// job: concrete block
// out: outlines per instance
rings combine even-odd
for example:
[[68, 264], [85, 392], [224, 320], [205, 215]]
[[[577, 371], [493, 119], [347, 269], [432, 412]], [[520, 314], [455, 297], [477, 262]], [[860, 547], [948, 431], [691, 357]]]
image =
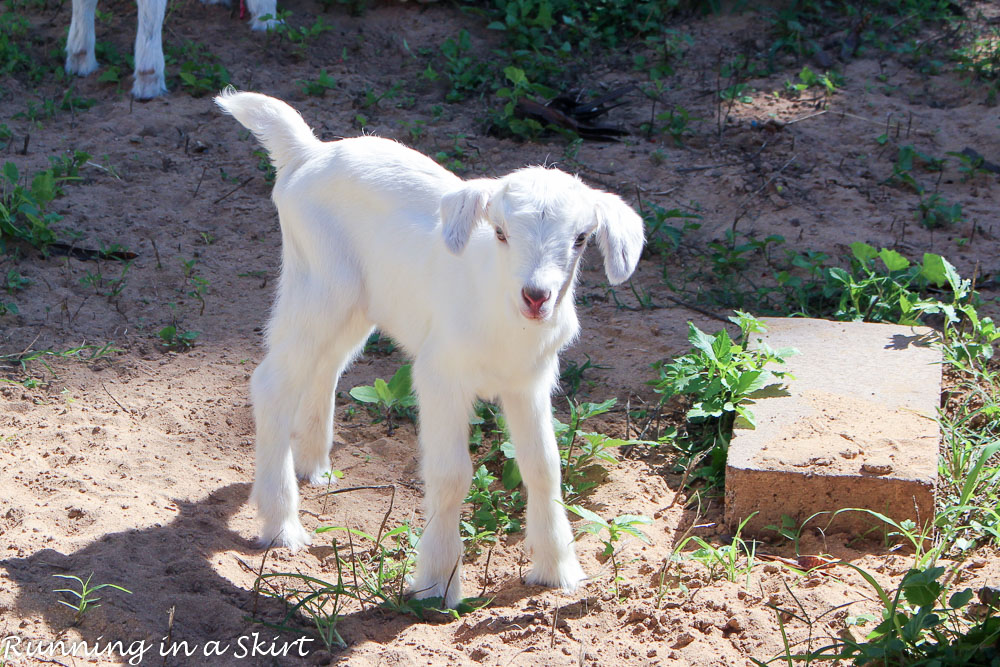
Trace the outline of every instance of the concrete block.
[[[789, 515], [799, 523], [817, 512], [832, 512], [844, 508], [867, 508], [887, 515], [896, 520], [912, 519], [920, 525], [933, 519], [940, 431], [935, 419], [941, 397], [941, 354], [927, 343], [934, 332], [925, 328], [866, 323], [848, 323], [809, 319], [761, 318], [769, 330], [760, 339], [773, 348], [795, 347], [801, 353], [789, 358], [785, 368], [796, 377], [787, 384], [788, 395], [758, 399], [750, 408], [759, 422], [756, 429], [736, 429], [728, 453], [725, 500], [726, 522], [732, 527], [755, 512], [744, 533], [766, 535], [761, 529], [768, 524], [780, 525], [782, 515]], [[883, 523], [864, 513], [844, 512], [831, 521], [829, 515], [817, 517], [808, 524], [832, 532], [861, 532]]]

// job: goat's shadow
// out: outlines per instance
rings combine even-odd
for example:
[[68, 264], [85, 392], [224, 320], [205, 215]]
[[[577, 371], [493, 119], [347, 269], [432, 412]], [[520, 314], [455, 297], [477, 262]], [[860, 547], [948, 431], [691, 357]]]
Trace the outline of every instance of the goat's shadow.
[[[92, 647], [105, 648], [110, 642], [121, 641], [126, 649], [139, 641], [150, 644], [140, 664], [174, 665], [205, 664], [217, 665], [294, 664], [300, 647], [311, 653], [323, 648], [318, 640], [292, 645], [283, 657], [252, 655], [256, 631], [262, 652], [278, 650], [303, 635], [288, 632], [281, 633], [259, 622], [282, 624], [287, 607], [280, 601], [252, 591], [253, 574], [248, 571], [234, 578], [250, 582], [243, 588], [219, 573], [216, 568], [244, 569], [235, 559], [217, 557], [217, 553], [232, 552], [250, 568], [260, 567], [262, 551], [248, 540], [227, 527], [227, 522], [247, 500], [249, 484], [230, 484], [195, 502], [176, 501], [178, 516], [167, 524], [106, 534], [77, 551], [65, 553], [46, 547], [26, 557], [0, 560], [0, 586], [15, 585], [17, 591], [13, 609], [0, 609], [0, 637], [18, 637], [23, 645], [47, 639], [55, 632], [68, 641], [79, 638]], [[55, 589], [79, 588], [79, 584], [52, 575], [92, 576], [91, 586], [112, 582], [131, 590], [131, 595], [108, 587], [95, 592], [101, 606], [92, 606], [74, 627], [74, 611], [59, 603], [61, 599], [75, 602], [71, 595], [55, 593]], [[402, 615], [380, 629], [380, 634], [400, 632], [416, 620]], [[162, 647], [179, 646], [185, 641], [195, 654], [160, 657]], [[209, 641], [231, 647], [224, 655], [205, 656]], [[37, 629], [42, 636], [31, 637], [33, 622], [40, 617], [51, 630]], [[114, 659], [125, 664], [135, 653], [115, 652]], [[316, 665], [316, 655], [305, 659]]]
[[[288, 607], [280, 601], [252, 591], [253, 574], [231, 558], [232, 551], [248, 568], [259, 569], [263, 552], [250, 541], [228, 528], [227, 522], [247, 500], [249, 483], [227, 485], [196, 501], [175, 501], [179, 514], [167, 524], [106, 534], [77, 551], [65, 553], [47, 547], [25, 557], [0, 560], [0, 587], [17, 586], [16, 600], [12, 609], [0, 609], [0, 637], [17, 636], [25, 643], [50, 638], [54, 632], [69, 641], [77, 637], [99, 649], [120, 640], [126, 648], [138, 641], [150, 644], [140, 664], [181, 665], [197, 664], [226, 665], [323, 664], [324, 660], [350, 655], [351, 646], [366, 640], [386, 644], [414, 623], [435, 622], [433, 615], [422, 620], [407, 614], [374, 608], [341, 616], [337, 629], [349, 647], [326, 657], [318, 640], [292, 646], [284, 657], [237, 655], [253, 648], [253, 633], [258, 632], [262, 650], [273, 650], [304, 636], [290, 632], [280, 633], [263, 623], [283, 624]], [[91, 585], [111, 583], [129, 588], [131, 595], [107, 587], [94, 593], [101, 601], [85, 613], [80, 623], [74, 626], [74, 612], [57, 601], [73, 599], [54, 590], [80, 586], [52, 575], [92, 576]], [[525, 585], [516, 576], [492, 578], [490, 589], [498, 593], [497, 603], [505, 607], [538, 593], [538, 587]], [[478, 624], [464, 634], [497, 633], [518, 619], [494, 619], [485, 627]], [[195, 654], [161, 657], [160, 650], [186, 641]], [[219, 573], [216, 568], [243, 568], [244, 574], [234, 578], [248, 582], [244, 588]], [[205, 656], [206, 645], [212, 641], [231, 648], [225, 655]], [[41, 617], [50, 630], [32, 638], [33, 622]], [[133, 654], [118, 651], [114, 657], [124, 665]], [[300, 645], [311, 653], [301, 661], [295, 657]], [[264, 572], [283, 567], [268, 559]], [[218, 558], [218, 554], [229, 552], [230, 558]], [[305, 626], [301, 626], [308, 637], [314, 637]]]

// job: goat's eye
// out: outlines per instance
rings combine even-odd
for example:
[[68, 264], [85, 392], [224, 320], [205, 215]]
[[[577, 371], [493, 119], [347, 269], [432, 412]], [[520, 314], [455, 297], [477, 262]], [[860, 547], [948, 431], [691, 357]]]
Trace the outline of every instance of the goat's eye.
[[497, 227], [495, 230], [496, 236], [499, 241], [503, 243], [507, 242], [506, 236], [501, 228]]
[[588, 236], [586, 233], [582, 233], [575, 239], [574, 247], [579, 248], [583, 246], [586, 243]]

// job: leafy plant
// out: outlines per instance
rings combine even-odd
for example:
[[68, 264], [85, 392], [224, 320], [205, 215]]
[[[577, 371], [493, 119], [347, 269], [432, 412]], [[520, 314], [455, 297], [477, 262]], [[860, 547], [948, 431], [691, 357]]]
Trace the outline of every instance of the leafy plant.
[[179, 46], [166, 46], [165, 53], [167, 63], [179, 63], [179, 76], [181, 87], [189, 92], [193, 97], [200, 97], [207, 94], [214, 94], [231, 83], [229, 72], [205, 46], [195, 41], [186, 40]]
[[337, 628], [345, 609], [365, 609], [379, 607], [394, 612], [411, 614], [422, 620], [433, 614], [455, 618], [485, 606], [490, 600], [482, 598], [466, 598], [454, 609], [445, 609], [442, 598], [416, 599], [405, 594], [406, 576], [414, 567], [419, 534], [407, 522], [386, 532], [382, 532], [389, 513], [376, 536], [357, 529], [338, 526], [319, 527], [316, 533], [344, 533], [342, 540], [332, 539], [335, 575], [332, 581], [295, 572], [273, 572], [260, 575], [253, 587], [268, 597], [284, 601], [287, 607], [284, 617], [279, 623], [265, 623], [278, 630], [295, 630], [291, 623], [293, 617], [300, 616], [313, 626], [317, 635], [328, 650], [346, 645]]
[[[496, 542], [497, 536], [520, 532], [522, 528], [521, 518], [526, 504], [526, 499], [519, 487], [521, 481], [519, 475], [515, 478], [508, 475], [503, 476], [503, 488], [490, 490], [498, 479], [488, 471], [486, 465], [480, 465], [475, 471], [470, 491], [464, 502], [472, 506], [468, 518], [462, 519], [460, 523], [462, 538], [466, 543], [468, 549], [475, 550], [480, 542]], [[513, 452], [511, 448], [509, 460], [513, 462]]]
[[306, 95], [321, 97], [325, 96], [326, 91], [336, 88], [337, 84], [336, 80], [328, 74], [326, 69], [321, 69], [318, 77], [314, 80], [303, 79], [298, 81], [301, 89]]
[[159, 330], [158, 335], [161, 340], [162, 345], [169, 350], [175, 350], [185, 351], [194, 347], [197, 339], [201, 333], [197, 331], [186, 330], [175, 324], [170, 324]]
[[[630, 535], [639, 539], [647, 544], [651, 544], [649, 537], [639, 529], [638, 525], [652, 525], [652, 520], [648, 517], [641, 515], [620, 515], [608, 521], [597, 514], [579, 505], [563, 505], [572, 512], [586, 521], [576, 528], [577, 537], [584, 534], [592, 534], [599, 537], [604, 547], [602, 555], [611, 560], [614, 576], [613, 581], [616, 597], [620, 597], [619, 585], [622, 579], [619, 573], [619, 568], [616, 557], [616, 544], [623, 535]], [[602, 537], [602, 533], [607, 533], [607, 537]]]
[[380, 378], [376, 379], [373, 386], [362, 385], [352, 388], [349, 393], [353, 398], [369, 407], [375, 414], [375, 423], [385, 421], [390, 434], [394, 430], [393, 417], [413, 420], [417, 399], [412, 389], [412, 379], [411, 366], [407, 364], [400, 367], [388, 382]]
[[[675, 557], [688, 559], [696, 561], [708, 568], [712, 579], [722, 576], [729, 581], [736, 582], [740, 577], [744, 577], [749, 588], [749, 579], [756, 562], [756, 544], [754, 540], [746, 541], [740, 536], [746, 524], [757, 512], [740, 522], [731, 543], [720, 546], [715, 546], [698, 536], [688, 536], [674, 550]], [[689, 553], [681, 554], [682, 550], [690, 541], [694, 541], [699, 548]]]
[[74, 624], [79, 624], [89, 609], [102, 606], [96, 603], [102, 598], [95, 597], [95, 593], [105, 588], [112, 588], [131, 595], [130, 591], [116, 584], [107, 583], [91, 586], [92, 573], [84, 580], [74, 575], [52, 574], [53, 577], [77, 582], [79, 590], [70, 588], [53, 590], [57, 593], [67, 593], [73, 596], [74, 602], [68, 602], [64, 600], [58, 600], [59, 603], [64, 605], [75, 611]]
[[13, 241], [25, 242], [43, 251], [57, 239], [52, 226], [61, 220], [60, 215], [47, 209], [54, 199], [63, 194], [62, 184], [79, 180], [78, 169], [91, 156], [78, 151], [72, 157], [55, 160], [49, 169], [34, 173], [28, 185], [26, 174], [23, 183], [19, 168], [12, 162], [6, 162], [3, 166], [0, 182], [0, 251], [6, 251], [6, 242]]
[[[688, 421], [686, 437], [678, 438], [675, 444], [682, 453], [680, 464], [686, 475], [705, 480], [712, 486], [721, 486], [733, 427], [738, 417], [743, 427], [754, 428], [756, 424], [752, 413], [748, 407], [756, 393], [767, 388], [775, 388], [791, 377], [786, 372], [766, 369], [769, 364], [783, 364], [787, 356], [796, 353], [790, 349], [774, 351], [763, 343], [754, 348], [748, 347], [750, 335], [764, 331], [763, 325], [749, 314], [740, 312], [729, 319], [740, 327], [740, 343], [733, 341], [725, 329], [711, 336], [689, 323], [689, 341], [694, 348], [688, 353], [675, 359], [654, 364], [660, 376], [653, 384], [663, 403], [675, 396], [689, 396], [692, 404], [686, 415]], [[710, 459], [706, 467], [695, 468], [705, 458]]]

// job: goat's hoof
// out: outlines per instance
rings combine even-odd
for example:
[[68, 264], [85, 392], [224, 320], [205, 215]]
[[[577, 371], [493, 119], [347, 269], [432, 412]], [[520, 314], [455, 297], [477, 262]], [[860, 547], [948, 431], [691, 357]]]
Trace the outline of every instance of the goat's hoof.
[[65, 64], [65, 72], [81, 76], [86, 76], [94, 72], [98, 69], [98, 65], [94, 52], [81, 51], [74, 53], [68, 53]]
[[582, 583], [588, 579], [575, 557], [551, 564], [543, 564], [535, 563], [526, 577], [526, 583], [530, 585], [538, 585], [555, 588], [559, 588], [570, 593], [576, 591]]
[[447, 585], [447, 575], [443, 582], [433, 583], [422, 578], [415, 580], [410, 580], [407, 591], [408, 595], [419, 600], [431, 598], [443, 598], [445, 608], [456, 608], [462, 599], [461, 586], [457, 580], [452, 579], [452, 586]]
[[140, 100], [147, 100], [167, 93], [163, 73], [152, 70], [135, 71], [134, 81], [132, 92], [133, 97]]
[[286, 522], [275, 529], [264, 529], [258, 541], [258, 546], [265, 549], [277, 547], [285, 547], [294, 553], [311, 544], [311, 537], [298, 520]]
[[328, 464], [314, 467], [308, 470], [296, 470], [296, 474], [299, 480], [305, 481], [314, 486], [326, 486], [335, 482], [331, 468]]
[[274, 19], [263, 19], [253, 18], [250, 23], [251, 29], [257, 31], [270, 31], [276, 29], [278, 25], [283, 25], [285, 21]]

